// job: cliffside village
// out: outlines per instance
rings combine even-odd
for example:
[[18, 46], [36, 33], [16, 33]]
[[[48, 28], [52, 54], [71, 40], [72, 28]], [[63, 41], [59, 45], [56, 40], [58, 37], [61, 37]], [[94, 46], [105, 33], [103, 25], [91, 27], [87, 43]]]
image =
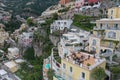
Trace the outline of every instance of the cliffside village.
[[[53, 47], [51, 51], [51, 55], [48, 58], [44, 59], [43, 66], [43, 76], [44, 80], [49, 80], [48, 77], [47, 73], [50, 68], [54, 70], [55, 71], [55, 75], [53, 76], [53, 80], [94, 80], [92, 76], [91, 75], [94, 70], [96, 67], [100, 67], [104, 69], [107, 76], [107, 80], [111, 80], [111, 73], [112, 72], [107, 69], [106, 68], [106, 64], [113, 64], [117, 65], [120, 64], [119, 60], [118, 61], [118, 62], [113, 60], [113, 56], [117, 55], [118, 59], [120, 58], [120, 28], [120, 7], [116, 5], [114, 7], [114, 3], [112, 7], [103, 5], [103, 1], [101, 0], [77, 0], [73, 1], [65, 0], [60, 0], [59, 4], [54, 6], [49, 7], [46, 11], [43, 12], [41, 16], [37, 18], [31, 17], [29, 18], [34, 22], [38, 24], [42, 24], [46, 22], [45, 18], [51, 18], [51, 14], [57, 13], [59, 17], [59, 20], [55, 20], [50, 26], [50, 34], [52, 35], [57, 32], [62, 36], [59, 36], [59, 40], [57, 42], [54, 37], [50, 38], [53, 43], [55, 47]], [[27, 25], [26, 21], [22, 21], [24, 22], [20, 27], [20, 28], [16, 30], [11, 34], [10, 34], [4, 30], [5, 26], [2, 24], [0, 24], [0, 49], [1, 47], [0, 54], [0, 62], [1, 60], [0, 67], [0, 80], [22, 80], [14, 73], [19, 70], [20, 66], [20, 63], [24, 62], [28, 62], [22, 58], [23, 53], [25, 48], [31, 47], [32, 45], [33, 37], [33, 33], [39, 28], [35, 26], [33, 27], [29, 27], [29, 25]], [[87, 15], [92, 16], [92, 15], [97, 16], [101, 13], [99, 12], [95, 12], [94, 9], [96, 10], [100, 8], [105, 8], [107, 10], [102, 13], [107, 15], [108, 16], [95, 21], [94, 20], [95, 26], [92, 31], [93, 32], [83, 30], [73, 25], [74, 14], [83, 14]], [[64, 12], [60, 12], [58, 11], [65, 9], [63, 8], [69, 7], [69, 9], [66, 13]], [[6, 51], [2, 50], [2, 49], [6, 44], [10, 44]], [[33, 65], [29, 65], [30, 67]], [[108, 58], [110, 59], [105, 59]]]

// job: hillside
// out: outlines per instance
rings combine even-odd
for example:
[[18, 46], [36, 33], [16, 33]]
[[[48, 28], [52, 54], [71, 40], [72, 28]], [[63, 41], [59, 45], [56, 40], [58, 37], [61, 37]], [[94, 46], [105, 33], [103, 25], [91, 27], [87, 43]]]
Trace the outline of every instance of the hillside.
[[31, 16], [35, 16], [35, 17], [40, 15], [44, 10], [50, 6], [58, 3], [58, 0], [1, 0], [6, 6], [4, 9], [13, 13], [13, 15], [20, 15], [26, 17]]

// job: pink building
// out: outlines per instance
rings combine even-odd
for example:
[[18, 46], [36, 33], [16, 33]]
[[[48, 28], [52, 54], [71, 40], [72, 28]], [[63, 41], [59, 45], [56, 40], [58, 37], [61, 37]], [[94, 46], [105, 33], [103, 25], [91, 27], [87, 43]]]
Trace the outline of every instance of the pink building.
[[101, 0], [87, 0], [88, 4], [94, 4], [95, 3], [103, 1]]
[[92, 4], [103, 1], [101, 0], [76, 0], [75, 5], [76, 8], [80, 8], [81, 7], [85, 4]]

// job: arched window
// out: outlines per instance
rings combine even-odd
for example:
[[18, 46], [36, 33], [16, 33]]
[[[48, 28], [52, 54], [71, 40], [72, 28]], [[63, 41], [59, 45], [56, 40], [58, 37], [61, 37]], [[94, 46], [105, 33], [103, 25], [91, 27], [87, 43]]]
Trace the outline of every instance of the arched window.
[[116, 36], [116, 33], [111, 31], [109, 32], [108, 33], [108, 38], [114, 38], [115, 40]]
[[92, 44], [93, 45], [95, 46], [96, 44], [96, 40], [94, 38]]
[[92, 51], [96, 51], [96, 48], [92, 47]]

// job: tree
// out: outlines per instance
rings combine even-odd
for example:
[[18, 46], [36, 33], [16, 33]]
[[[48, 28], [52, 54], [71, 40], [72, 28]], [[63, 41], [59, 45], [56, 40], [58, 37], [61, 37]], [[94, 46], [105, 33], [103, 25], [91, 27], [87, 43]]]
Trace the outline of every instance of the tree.
[[59, 14], [55, 13], [53, 15], [53, 20], [57, 20], [58, 19], [58, 15]]
[[28, 48], [25, 52], [25, 53], [23, 57], [28, 60], [34, 60], [35, 59], [34, 54], [35, 54], [34, 51], [33, 47]]
[[96, 68], [93, 72], [92, 75], [94, 79], [95, 80], [104, 80], [104, 79], [106, 76], [104, 69], [100, 67]]
[[50, 69], [49, 69], [47, 73], [48, 77], [49, 80], [53, 80], [54, 72], [54, 70]]
[[35, 26], [35, 24], [32, 18], [28, 18], [27, 20], [27, 24], [30, 26]]

